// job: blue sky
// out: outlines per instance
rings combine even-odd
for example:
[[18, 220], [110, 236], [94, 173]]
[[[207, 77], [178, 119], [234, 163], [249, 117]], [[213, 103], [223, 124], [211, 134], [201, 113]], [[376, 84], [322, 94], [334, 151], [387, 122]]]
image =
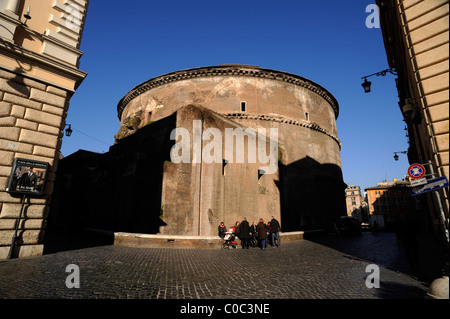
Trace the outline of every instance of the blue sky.
[[320, 84], [333, 94], [339, 102], [340, 114], [337, 123], [338, 134], [342, 143], [341, 158], [344, 182], [368, 188], [385, 179], [402, 178], [406, 175], [408, 166], [406, 155], [400, 154], [399, 162], [393, 160], [394, 151], [407, 151], [408, 146], [393, 75], [389, 74], [384, 77], [371, 77], [372, 93], [364, 94], [361, 77], [389, 68], [380, 29], [366, 27], [366, 7], [375, 1], [339, 1], [267, 0], [189, 1], [155, 1], [141, 0], [129, 1], [95, 0], [90, 2], [81, 47], [84, 53], [79, 68], [89, 74], [71, 100], [67, 121], [75, 129], [71, 137], [64, 137], [61, 151], [64, 157], [80, 149], [98, 152], [107, 152], [119, 128], [116, 106], [119, 100], [135, 86], [151, 78], [181, 69], [222, 64], [248, 64], [297, 74]]

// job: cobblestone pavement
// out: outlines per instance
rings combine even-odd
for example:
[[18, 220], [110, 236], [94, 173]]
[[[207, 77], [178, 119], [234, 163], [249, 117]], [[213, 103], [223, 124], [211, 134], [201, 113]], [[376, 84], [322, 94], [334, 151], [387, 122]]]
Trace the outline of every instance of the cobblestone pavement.
[[[196, 250], [133, 248], [107, 245], [54, 253], [41, 256], [0, 261], [0, 298], [13, 299], [17, 298], [110, 299], [139, 299], [143, 298], [158, 299], [287, 299], [291, 298], [326, 299], [358, 299], [425, 298], [428, 284], [403, 272], [395, 270], [395, 264], [404, 267], [404, 262], [397, 261], [395, 235], [381, 233], [376, 239], [370, 232], [360, 237], [345, 240], [368, 242], [378, 240], [383, 247], [381, 251], [366, 250], [363, 259], [358, 254], [357, 248], [352, 254], [328, 247], [332, 243], [339, 243], [338, 238], [321, 237], [314, 242], [310, 240], [283, 243], [279, 248], [270, 247], [263, 251], [258, 248], [229, 250]], [[366, 287], [366, 278], [374, 272], [366, 271], [366, 267], [375, 262], [380, 268], [380, 288], [370, 288]], [[71, 264], [79, 266], [79, 288], [66, 288], [66, 280], [71, 273], [66, 271], [66, 267]], [[390, 260], [374, 259], [375, 255], [385, 257]]]

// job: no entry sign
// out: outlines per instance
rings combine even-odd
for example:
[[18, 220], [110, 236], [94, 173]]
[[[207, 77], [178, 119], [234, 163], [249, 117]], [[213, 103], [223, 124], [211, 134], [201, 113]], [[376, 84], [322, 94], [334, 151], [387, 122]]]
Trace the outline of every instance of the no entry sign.
[[423, 165], [419, 164], [412, 164], [408, 169], [408, 174], [411, 178], [416, 179], [422, 178], [425, 174], [425, 169]]

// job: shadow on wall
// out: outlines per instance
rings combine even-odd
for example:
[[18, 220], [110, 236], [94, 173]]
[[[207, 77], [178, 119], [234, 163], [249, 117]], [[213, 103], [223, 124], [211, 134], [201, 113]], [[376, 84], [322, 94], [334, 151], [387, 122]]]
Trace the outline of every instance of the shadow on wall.
[[337, 165], [333, 164], [321, 164], [309, 156], [288, 165], [284, 165], [279, 161], [279, 182], [276, 182], [280, 192], [280, 206], [282, 227], [283, 231], [290, 231], [316, 229], [327, 229], [331, 227], [332, 220], [341, 216], [346, 215], [345, 190], [346, 185], [343, 181], [341, 168]]
[[162, 211], [161, 198], [164, 162], [170, 160], [169, 154], [173, 144], [170, 138], [171, 129], [175, 126], [175, 117], [171, 116], [141, 128], [138, 132], [129, 136], [110, 148], [109, 152], [101, 154], [80, 150], [64, 159], [60, 160], [55, 185], [54, 200], [52, 204], [49, 219], [49, 228], [64, 229], [69, 233], [76, 234], [80, 229], [87, 228], [115, 231], [154, 234], [159, 232], [159, 227], [165, 225], [161, 218]]
[[[48, 221], [50, 226], [65, 228], [67, 233], [75, 234], [78, 230], [86, 228], [123, 232], [158, 234], [161, 226], [166, 226], [162, 218], [163, 208], [161, 204], [164, 168], [165, 161], [170, 161], [170, 151], [175, 142], [170, 139], [170, 133], [176, 126], [176, 112], [173, 115], [142, 127], [133, 134], [123, 138], [106, 153], [100, 154], [81, 150], [61, 160], [58, 169], [50, 215]], [[346, 214], [345, 188], [340, 167], [332, 164], [321, 164], [309, 157], [285, 166], [279, 163], [279, 179], [277, 183], [280, 193], [281, 223], [283, 231], [291, 231], [311, 229], [328, 229], [333, 219]]]

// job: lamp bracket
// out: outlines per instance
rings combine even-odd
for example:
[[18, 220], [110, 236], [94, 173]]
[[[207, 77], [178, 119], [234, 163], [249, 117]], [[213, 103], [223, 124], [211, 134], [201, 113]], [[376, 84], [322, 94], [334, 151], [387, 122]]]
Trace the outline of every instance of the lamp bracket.
[[390, 68], [392, 69], [387, 69], [373, 74], [362, 77], [361, 79], [365, 79], [372, 76], [384, 76], [388, 73], [390, 73], [394, 75], [397, 75], [397, 70], [396, 72], [395, 68]]

